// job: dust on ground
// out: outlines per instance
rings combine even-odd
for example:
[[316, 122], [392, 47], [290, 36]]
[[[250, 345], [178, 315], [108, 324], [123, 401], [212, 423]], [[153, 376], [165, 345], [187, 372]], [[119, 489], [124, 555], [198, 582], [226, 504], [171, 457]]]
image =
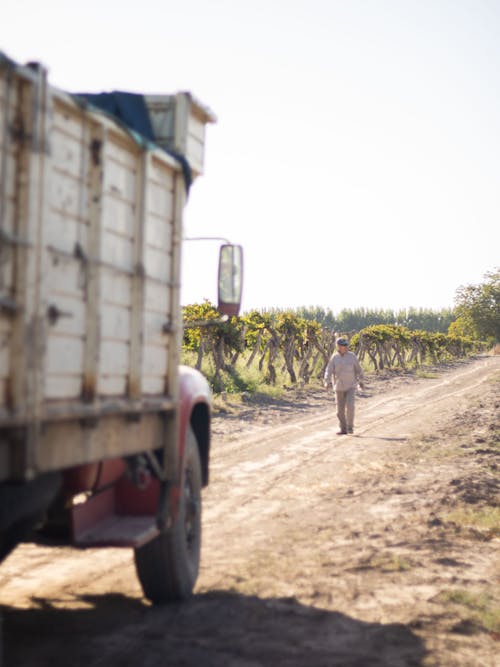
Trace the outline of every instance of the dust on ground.
[[0, 566], [6, 667], [21, 665], [58, 665], [254, 667], [407, 666], [472, 667], [500, 665], [500, 567], [499, 556], [500, 356], [484, 356], [416, 372], [386, 372], [369, 378], [366, 390], [358, 397], [355, 435], [338, 437], [332, 397], [320, 387], [291, 391], [282, 399], [233, 404], [230, 400], [214, 415], [211, 481], [204, 494], [204, 535], [201, 570], [194, 597], [182, 605], [152, 607], [142, 596], [129, 551], [113, 549], [80, 551], [23, 544]]

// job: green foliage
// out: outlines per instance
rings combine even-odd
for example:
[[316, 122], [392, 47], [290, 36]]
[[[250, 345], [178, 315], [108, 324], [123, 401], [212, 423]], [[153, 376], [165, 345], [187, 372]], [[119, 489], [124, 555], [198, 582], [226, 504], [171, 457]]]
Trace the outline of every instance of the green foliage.
[[199, 348], [203, 332], [203, 328], [200, 324], [204, 326], [210, 321], [216, 321], [220, 319], [220, 315], [215, 306], [211, 304], [207, 299], [201, 304], [191, 304], [183, 307], [182, 312], [184, 329], [183, 336], [183, 345], [185, 349], [192, 350], [196, 350]]
[[255, 310], [254, 310], [241, 317], [245, 328], [245, 343], [246, 347], [251, 348], [258, 343], [263, 347], [268, 337], [268, 334], [272, 326], [273, 318], [270, 314]]
[[464, 315], [457, 317], [457, 319], [451, 323], [448, 329], [448, 334], [452, 336], [466, 337], [473, 338], [477, 338], [477, 333], [473, 322], [469, 315]]
[[460, 320], [460, 326], [476, 338], [486, 340], [490, 343], [500, 342], [500, 267], [484, 275], [484, 282], [478, 285], [468, 285], [459, 287], [456, 293], [455, 302], [457, 315]]

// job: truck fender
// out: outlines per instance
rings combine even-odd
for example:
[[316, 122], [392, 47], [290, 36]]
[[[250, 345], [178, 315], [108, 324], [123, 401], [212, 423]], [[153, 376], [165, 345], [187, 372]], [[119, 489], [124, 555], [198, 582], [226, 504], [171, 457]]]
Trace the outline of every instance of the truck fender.
[[189, 425], [191, 426], [197, 441], [202, 469], [202, 480], [203, 486], [207, 486], [209, 479], [210, 429], [212, 399], [210, 388], [206, 379], [198, 370], [182, 365], [179, 368], [179, 437], [180, 459], [182, 463], [186, 444], [186, 436]]

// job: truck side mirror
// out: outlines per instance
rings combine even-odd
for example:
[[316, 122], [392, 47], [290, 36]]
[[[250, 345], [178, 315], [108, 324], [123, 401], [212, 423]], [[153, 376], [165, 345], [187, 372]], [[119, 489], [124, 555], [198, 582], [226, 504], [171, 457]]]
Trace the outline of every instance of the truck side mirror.
[[220, 247], [219, 256], [218, 285], [218, 309], [221, 314], [230, 317], [238, 315], [241, 303], [242, 291], [243, 269], [243, 248], [239, 245], [225, 244]]

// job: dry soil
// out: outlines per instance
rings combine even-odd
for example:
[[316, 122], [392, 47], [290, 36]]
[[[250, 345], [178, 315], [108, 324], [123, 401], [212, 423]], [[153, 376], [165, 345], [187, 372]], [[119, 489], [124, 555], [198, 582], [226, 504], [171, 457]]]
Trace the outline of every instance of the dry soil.
[[80, 551], [66, 547], [51, 548], [30, 544], [20, 545], [0, 567], [5, 667], [29, 666], [252, 667], [368, 667], [375, 666], [496, 667], [500, 665], [500, 561], [499, 556], [500, 356], [484, 356], [429, 369], [425, 373], [389, 372], [370, 377], [365, 390], [357, 399], [356, 429], [353, 436], [338, 436], [332, 395], [319, 388], [289, 391], [283, 400], [227, 402], [214, 415], [211, 483], [204, 493], [202, 565], [194, 597], [184, 604], [154, 608], [142, 597], [130, 551], [114, 549]]

